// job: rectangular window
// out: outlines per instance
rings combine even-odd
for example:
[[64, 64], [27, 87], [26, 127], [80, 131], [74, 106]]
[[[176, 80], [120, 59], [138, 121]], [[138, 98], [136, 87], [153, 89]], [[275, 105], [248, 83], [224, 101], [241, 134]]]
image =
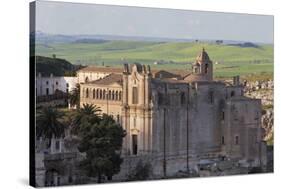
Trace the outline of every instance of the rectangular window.
[[60, 186], [60, 177], [57, 177], [57, 186]]
[[222, 115], [221, 119], [224, 120], [225, 119], [225, 115], [224, 111], [222, 111]]
[[57, 151], [58, 150], [60, 149], [60, 141], [56, 141], [55, 146]]
[[46, 88], [46, 95], [49, 95], [49, 88]]
[[132, 98], [133, 96], [132, 102], [133, 104], [137, 104], [138, 102], [138, 91], [137, 87], [133, 87], [133, 92], [132, 96], [133, 94]]
[[138, 147], [137, 139], [137, 135], [132, 135], [132, 149], [133, 155], [137, 155]]
[[163, 98], [163, 94], [162, 93], [158, 93], [158, 105], [162, 105], [164, 100]]
[[225, 140], [223, 135], [221, 139], [221, 144], [224, 145], [225, 144]]
[[239, 136], [235, 136], [235, 145], [238, 145], [239, 143]]

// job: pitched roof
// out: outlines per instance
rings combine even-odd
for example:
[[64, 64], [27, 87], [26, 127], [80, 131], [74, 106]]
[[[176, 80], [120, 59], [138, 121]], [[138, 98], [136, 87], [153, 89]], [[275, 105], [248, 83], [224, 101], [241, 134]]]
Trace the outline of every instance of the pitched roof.
[[119, 83], [117, 84], [122, 85], [122, 76], [121, 74], [117, 74], [113, 73], [111, 74], [106, 76], [106, 77], [90, 82], [87, 82], [93, 84], [109, 85], [115, 83]]
[[118, 67], [104, 67], [92, 66], [88, 66], [86, 67], [81, 69], [77, 72], [96, 72], [111, 73], [122, 73], [123, 71], [123, 69]]
[[183, 79], [187, 82], [202, 81], [209, 81], [208, 77], [206, 75], [200, 74], [191, 74], [187, 76]]

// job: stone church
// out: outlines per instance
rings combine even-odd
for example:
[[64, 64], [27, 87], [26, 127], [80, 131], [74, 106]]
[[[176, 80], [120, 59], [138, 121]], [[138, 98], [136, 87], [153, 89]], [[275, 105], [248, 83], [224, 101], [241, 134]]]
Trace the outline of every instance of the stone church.
[[80, 104], [94, 104], [100, 107], [103, 113], [110, 114], [120, 123], [127, 133], [123, 143], [122, 155], [125, 159], [122, 171], [128, 173], [128, 165], [131, 159], [145, 159], [152, 164], [154, 176], [171, 176], [181, 171], [198, 171], [201, 165], [212, 162], [219, 162], [225, 160], [233, 160], [242, 167], [263, 167], [266, 163], [266, 155], [265, 144], [262, 139], [263, 131], [261, 125], [261, 100], [245, 97], [243, 93], [243, 87], [240, 83], [237, 75], [231, 83], [213, 80], [213, 64], [206, 51], [203, 48], [192, 65], [192, 72], [176, 71], [151, 70], [150, 66], [136, 63], [132, 65], [124, 64], [124, 69], [107, 67], [88, 67], [78, 71], [78, 81], [81, 85]]

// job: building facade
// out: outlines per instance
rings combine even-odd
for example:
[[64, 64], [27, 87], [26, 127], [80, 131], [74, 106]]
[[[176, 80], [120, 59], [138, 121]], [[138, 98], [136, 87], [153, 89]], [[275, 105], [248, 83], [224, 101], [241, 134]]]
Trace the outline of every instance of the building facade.
[[66, 93], [70, 92], [71, 90], [75, 88], [77, 83], [78, 83], [78, 78], [76, 77], [55, 76], [52, 74], [48, 77], [43, 76], [39, 73], [37, 77], [36, 78], [36, 96], [44, 96], [51, 95], [55, 94], [56, 91], [60, 91]]
[[126, 130], [127, 134], [123, 141], [122, 155], [125, 160], [120, 174], [129, 174], [128, 159], [146, 158], [153, 166], [153, 176], [171, 176], [181, 171], [198, 171], [201, 165], [207, 162], [218, 162], [224, 160], [232, 160], [238, 163], [242, 167], [263, 167], [266, 163], [265, 143], [262, 139], [263, 131], [261, 125], [261, 100], [244, 97], [243, 88], [239, 81], [239, 77], [235, 77], [231, 84], [213, 80], [213, 64], [204, 48], [192, 66], [192, 73], [178, 73], [163, 71], [151, 71], [150, 67], [136, 63], [132, 65], [125, 64], [123, 69], [101, 68], [88, 68], [80, 70], [77, 75], [80, 86], [80, 105], [87, 104], [94, 104], [100, 107], [103, 113], [111, 114], [122, 126]]

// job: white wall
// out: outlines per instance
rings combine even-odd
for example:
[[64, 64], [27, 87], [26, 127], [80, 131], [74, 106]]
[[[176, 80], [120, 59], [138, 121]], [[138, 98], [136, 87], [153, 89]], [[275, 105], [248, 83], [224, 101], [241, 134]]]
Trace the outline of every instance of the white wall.
[[49, 96], [50, 95], [54, 94], [56, 90], [59, 90], [65, 92], [70, 92], [75, 86], [78, 80], [77, 77], [55, 77], [51, 75], [50, 77], [43, 77], [39, 75], [39, 76], [36, 77], [36, 88], [37, 96], [40, 96], [47, 95], [47, 88], [49, 92]]

